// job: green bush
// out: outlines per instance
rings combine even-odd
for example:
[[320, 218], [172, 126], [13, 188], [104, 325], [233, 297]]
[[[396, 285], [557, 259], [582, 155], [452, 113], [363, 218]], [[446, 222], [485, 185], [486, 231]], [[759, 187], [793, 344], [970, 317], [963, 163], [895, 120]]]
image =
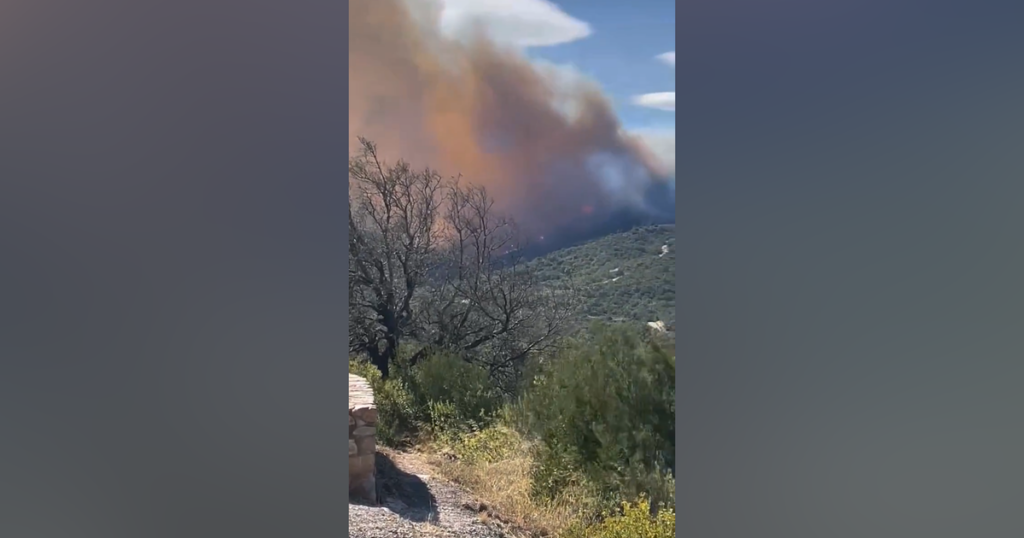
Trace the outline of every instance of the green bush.
[[432, 435], [438, 438], [451, 438], [484, 428], [491, 423], [502, 402], [500, 396], [491, 383], [487, 371], [481, 367], [469, 363], [454, 355], [442, 353], [426, 357], [409, 370], [409, 385], [415, 404], [423, 412], [416, 418], [420, 424], [427, 427]]
[[416, 409], [414, 399], [404, 379], [393, 375], [387, 380], [382, 379], [380, 371], [366, 360], [350, 360], [350, 373], [364, 377], [368, 382], [374, 392], [374, 399], [378, 413], [378, 418], [376, 438], [382, 445], [395, 447], [404, 443], [415, 430], [415, 423]]
[[509, 458], [520, 448], [521, 438], [515, 431], [502, 425], [498, 424], [486, 428], [480, 431], [464, 436], [455, 447], [455, 453], [460, 459], [470, 464], [483, 463], [487, 464], [496, 463]]
[[377, 435], [379, 442], [387, 446], [397, 446], [412, 440], [417, 434], [428, 433], [439, 441], [453, 443], [463, 435], [483, 428], [492, 422], [502, 403], [500, 396], [491, 384], [486, 370], [449, 354], [434, 354], [426, 357], [413, 366], [408, 365], [408, 354], [403, 352], [393, 366], [388, 380], [383, 380], [378, 369], [365, 360], [350, 360], [350, 371], [367, 379], [373, 390], [379, 416]]
[[460, 418], [459, 413], [455, 405], [447, 401], [427, 401], [427, 420], [419, 422], [432, 437], [434, 441], [449, 445], [457, 443], [462, 436], [471, 429]]
[[675, 536], [675, 513], [673, 509], [666, 507], [658, 511], [656, 515], [651, 515], [651, 507], [646, 499], [641, 498], [635, 503], [624, 502], [620, 513], [607, 517], [593, 525], [578, 524], [571, 526], [559, 535], [563, 538], [669, 538]]
[[645, 494], [656, 503], [672, 504], [674, 487], [675, 367], [674, 352], [626, 326], [595, 326], [586, 340], [578, 341], [548, 361], [523, 399], [526, 428], [541, 442], [534, 479], [535, 493], [554, 499], [562, 489], [579, 486], [581, 481], [589, 482], [608, 505], [621, 499], [634, 500]]

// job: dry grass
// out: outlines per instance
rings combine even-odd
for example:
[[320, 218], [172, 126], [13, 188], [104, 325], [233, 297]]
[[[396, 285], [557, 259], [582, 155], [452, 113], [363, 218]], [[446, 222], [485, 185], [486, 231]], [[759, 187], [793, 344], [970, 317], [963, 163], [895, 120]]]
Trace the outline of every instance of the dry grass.
[[575, 502], [572, 495], [567, 494], [557, 502], [541, 503], [531, 497], [531, 470], [533, 465], [530, 448], [525, 441], [520, 441], [519, 447], [510, 447], [502, 459], [490, 458], [461, 458], [454, 455], [452, 451], [434, 444], [423, 447], [431, 464], [447, 479], [462, 486], [487, 507], [481, 511], [481, 517], [499, 519], [517, 535], [529, 538], [555, 536], [576, 521], [582, 499]]

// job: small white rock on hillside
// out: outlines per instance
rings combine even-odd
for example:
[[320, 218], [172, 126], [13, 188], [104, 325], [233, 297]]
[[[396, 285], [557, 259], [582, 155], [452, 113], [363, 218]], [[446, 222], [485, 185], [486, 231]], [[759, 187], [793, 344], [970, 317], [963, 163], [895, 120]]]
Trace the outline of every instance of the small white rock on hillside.
[[659, 320], [660, 321], [648, 322], [647, 325], [657, 331], [662, 333], [667, 332], [667, 330], [664, 322]]

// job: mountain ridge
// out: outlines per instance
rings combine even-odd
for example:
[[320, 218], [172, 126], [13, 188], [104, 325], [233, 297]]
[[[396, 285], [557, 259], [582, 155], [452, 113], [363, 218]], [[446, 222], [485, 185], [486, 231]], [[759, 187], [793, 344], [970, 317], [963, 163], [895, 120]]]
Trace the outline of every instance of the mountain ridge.
[[636, 227], [549, 252], [530, 260], [529, 265], [536, 270], [541, 284], [558, 287], [572, 283], [580, 289], [583, 301], [580, 321], [633, 322], [646, 323], [660, 321], [671, 328], [675, 321], [675, 224], [661, 224]]

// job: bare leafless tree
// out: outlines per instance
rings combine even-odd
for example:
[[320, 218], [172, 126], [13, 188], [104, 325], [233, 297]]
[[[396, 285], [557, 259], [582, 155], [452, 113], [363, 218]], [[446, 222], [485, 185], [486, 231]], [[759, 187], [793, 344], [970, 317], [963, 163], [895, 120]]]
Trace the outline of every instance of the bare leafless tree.
[[519, 381], [518, 376], [527, 357], [547, 351], [558, 342], [558, 337], [566, 330], [577, 305], [571, 287], [558, 290], [544, 288], [523, 258], [524, 238], [513, 220], [496, 212], [493, 201], [484, 188], [451, 182], [446, 190], [444, 214], [446, 240], [439, 250], [441, 265], [431, 286], [425, 289], [420, 304], [418, 331], [423, 348], [412, 358], [413, 362], [435, 348], [456, 351], [465, 359], [486, 367], [499, 386], [511, 390]]
[[388, 168], [377, 159], [374, 144], [363, 140], [363, 152], [351, 160], [350, 173], [354, 191], [350, 215], [350, 351], [365, 351], [385, 375], [403, 338], [413, 339], [421, 348], [410, 358], [413, 364], [433, 351], [453, 351], [466, 360], [485, 366], [499, 386], [510, 391], [518, 383], [526, 358], [548, 351], [568, 328], [578, 305], [576, 292], [570, 285], [557, 289], [543, 287], [521, 254], [526, 246], [515, 221], [498, 213], [484, 188], [453, 181], [443, 183], [434, 171], [414, 173], [402, 162]]
[[350, 352], [365, 352], [386, 377], [403, 338], [413, 324], [412, 300], [427, 276], [429, 261], [439, 239], [439, 219], [442, 202], [442, 180], [440, 175], [429, 169], [415, 171], [404, 161], [388, 166], [380, 160], [375, 143], [360, 138], [361, 150], [349, 163], [350, 199], [349, 222], [349, 346]]

